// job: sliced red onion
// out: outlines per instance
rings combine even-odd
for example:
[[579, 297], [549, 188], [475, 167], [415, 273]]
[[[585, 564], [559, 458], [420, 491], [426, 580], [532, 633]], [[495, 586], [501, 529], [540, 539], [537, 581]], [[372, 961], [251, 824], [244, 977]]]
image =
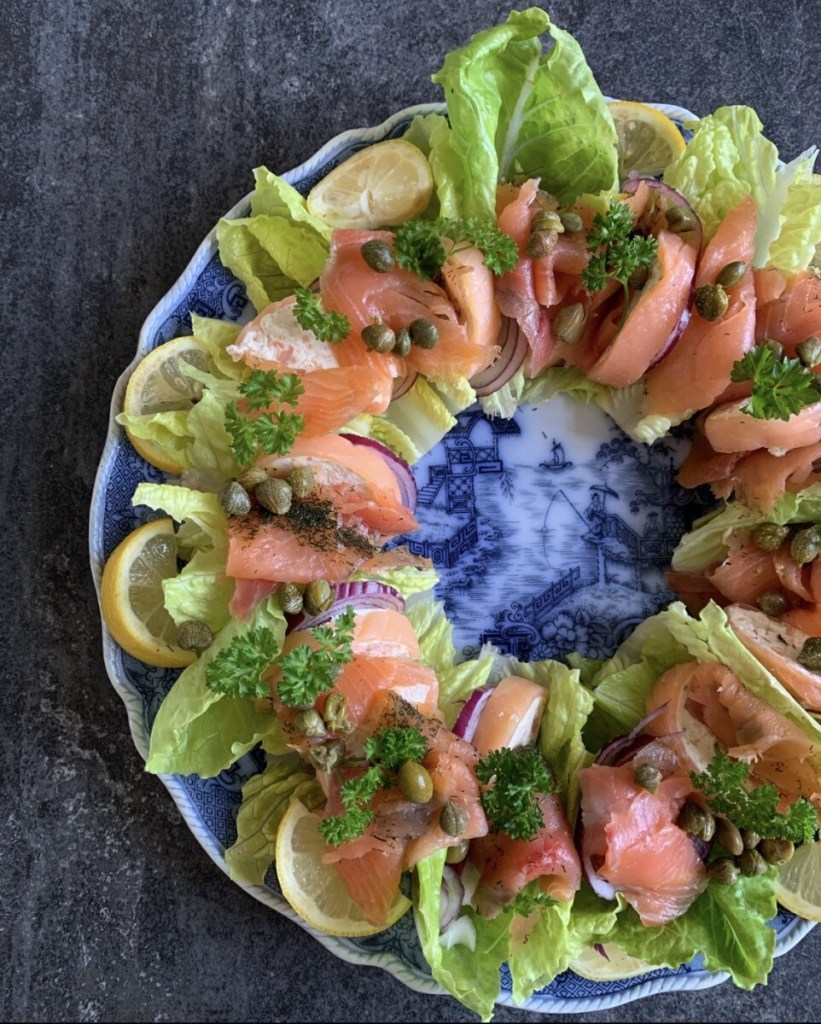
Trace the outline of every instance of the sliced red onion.
[[459, 915], [463, 904], [464, 888], [458, 875], [452, 867], [445, 865], [442, 878], [440, 897], [440, 933], [444, 931]]
[[481, 880], [481, 872], [477, 865], [471, 861], [466, 860], [455, 866], [461, 869], [459, 875], [464, 891], [462, 902], [463, 907], [472, 903], [477, 889]]
[[694, 285], [691, 285], [688, 301], [677, 324], [671, 332], [657, 355], [649, 365], [648, 370], [658, 364], [674, 347], [680, 339], [690, 320], [695, 293]]
[[694, 221], [693, 238], [696, 249], [700, 253], [703, 240], [703, 227], [699, 217], [688, 202], [681, 194], [662, 181], [651, 177], [644, 177], [633, 171], [623, 185], [623, 191], [630, 195], [635, 194], [641, 182], [644, 181], [648, 187], [658, 192], [665, 202], [662, 210], [672, 205], [679, 206], [690, 214]]
[[417, 371], [410, 370], [401, 377], [395, 379], [391, 399], [392, 401], [402, 397], [409, 392], [416, 382], [418, 375]]
[[452, 731], [460, 738], [470, 742], [476, 730], [481, 713], [493, 690], [492, 686], [486, 686], [474, 691], [467, 700], [455, 723]]
[[416, 481], [408, 464], [389, 448], [377, 440], [359, 435], [346, 433], [341, 435], [354, 445], [371, 448], [379, 453], [392, 471], [399, 485], [401, 502], [412, 512], [417, 508], [418, 490]]
[[405, 605], [404, 599], [398, 591], [388, 585], [372, 581], [357, 581], [333, 584], [334, 600], [328, 609], [316, 615], [311, 615], [304, 611], [295, 616], [288, 617], [290, 631], [311, 629], [328, 621], [343, 612], [349, 604], [357, 610], [390, 610], [403, 612]]
[[582, 865], [586, 876], [591, 886], [598, 895], [604, 899], [613, 901], [616, 897], [616, 888], [600, 876], [594, 867], [590, 856], [584, 849], [584, 845], [582, 841]]
[[470, 379], [470, 383], [477, 395], [481, 397], [493, 394], [512, 378], [523, 362], [528, 351], [528, 339], [514, 319], [503, 316], [497, 342], [501, 350], [491, 365]]
[[607, 953], [603, 944], [599, 943], [595, 943], [592, 948], [600, 955], [609, 961], [610, 959]]
[[643, 730], [666, 710], [667, 702], [643, 718], [627, 736], [619, 737], [613, 740], [600, 751], [595, 760], [595, 764], [610, 766], [619, 766], [632, 759], [633, 755], [643, 746], [650, 742], [651, 737], [640, 737]]

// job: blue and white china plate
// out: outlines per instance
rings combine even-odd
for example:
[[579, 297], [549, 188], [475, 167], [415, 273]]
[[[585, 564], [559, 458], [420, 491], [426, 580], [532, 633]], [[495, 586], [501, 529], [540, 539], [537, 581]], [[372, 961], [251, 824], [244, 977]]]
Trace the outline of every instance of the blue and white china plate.
[[[688, 494], [676, 486], [672, 475], [682, 456], [682, 438], [647, 449], [627, 439], [595, 405], [583, 406], [559, 396], [546, 405], [521, 408], [512, 420], [488, 420], [477, 407], [460, 414], [451, 433], [414, 468], [419, 487], [419, 533], [407, 538], [416, 552], [431, 557], [441, 573], [440, 596], [455, 626], [456, 641], [466, 658], [488, 641], [526, 661], [576, 650], [597, 658], [609, 654], [636, 624], [672, 599], [662, 576], [674, 547], [695, 511]], [[247, 320], [253, 313], [240, 283], [220, 264], [213, 230], [199, 247], [181, 277], [144, 322], [135, 358], [115, 386], [106, 442], [96, 480], [90, 516], [90, 564], [98, 594], [102, 568], [117, 544], [141, 522], [130, 501], [140, 480], [163, 481], [164, 475], [139, 457], [113, 419], [121, 409], [127, 379], [139, 360], [161, 343], [191, 332], [190, 313], [233, 321]], [[263, 756], [253, 752], [214, 779], [162, 775], [163, 781], [204, 851], [225, 871], [224, 851], [236, 840], [235, 822], [243, 784], [263, 767]], [[526, 1010], [555, 1013], [594, 1012], [660, 992], [703, 989], [727, 980], [727, 975], [710, 973], [697, 960], [676, 970], [660, 969], [623, 981], [593, 982], [567, 971], [528, 1001]], [[333, 938], [307, 929], [271, 881], [271, 885], [242, 885], [249, 894], [308, 930], [335, 955], [352, 963], [382, 967], [412, 989], [441, 994], [422, 956], [410, 913], [386, 933], [360, 940]], [[125, 703], [134, 744], [145, 759], [154, 716], [179, 672], [141, 664], [121, 650], [103, 626], [104, 659], [109, 677]], [[402, 110], [377, 127], [343, 132], [284, 177], [304, 194], [333, 167], [363, 147], [404, 133], [415, 115], [443, 111], [442, 105], [428, 104]], [[812, 924], [780, 911], [773, 924], [778, 933], [777, 954], [786, 952], [810, 931]], [[679, 123], [695, 118], [682, 108], [658, 105]], [[512, 1005], [510, 976], [503, 969], [500, 1002]], [[244, 198], [225, 216], [234, 218], [248, 215], [251, 197]]]

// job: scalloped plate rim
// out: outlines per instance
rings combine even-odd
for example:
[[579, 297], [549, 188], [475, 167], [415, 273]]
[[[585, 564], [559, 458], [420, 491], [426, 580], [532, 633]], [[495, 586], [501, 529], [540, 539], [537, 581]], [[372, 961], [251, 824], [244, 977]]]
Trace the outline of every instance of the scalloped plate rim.
[[[121, 437], [115, 418], [120, 409], [126, 384], [135, 366], [152, 347], [151, 341], [156, 331], [185, 296], [216, 253], [216, 224], [196, 249], [180, 276], [150, 311], [141, 328], [134, 358], [116, 380], [110, 405], [106, 438], [94, 482], [89, 518], [90, 565], [99, 606], [103, 562], [101, 541], [108, 473]], [[524, 1004], [514, 1004], [511, 991], [501, 991], [496, 1003], [533, 1012], [574, 1014], [606, 1010], [663, 992], [704, 990], [729, 980], [729, 974], [700, 970], [685, 974], [674, 974], [653, 978], [617, 992], [570, 999], [536, 993]], [[301, 927], [338, 958], [351, 964], [383, 969], [412, 990], [430, 995], [448, 995], [433, 978], [413, 970], [393, 953], [361, 950], [335, 937], [318, 932], [305, 923], [284, 900], [265, 886], [234, 882], [248, 894]], [[334, 136], [304, 162], [280, 175], [291, 184], [333, 158], [347, 143], [376, 142], [385, 137], [397, 124], [416, 115], [446, 112], [444, 103], [423, 103], [401, 109], [376, 126], [348, 129]], [[132, 741], [144, 762], [148, 752], [148, 735], [144, 720], [144, 702], [120, 671], [121, 652], [106, 628], [101, 618], [104, 663], [109, 680], [125, 705]], [[213, 862], [227, 875], [223, 846], [207, 831], [180, 776], [160, 774], [159, 779], [163, 782], [190, 830]], [[814, 928], [815, 922], [797, 919], [778, 935], [775, 956], [788, 952]], [[671, 104], [647, 103], [681, 122], [699, 120], [688, 109]], [[252, 193], [248, 193], [225, 214], [223, 219], [236, 219], [247, 209]]]

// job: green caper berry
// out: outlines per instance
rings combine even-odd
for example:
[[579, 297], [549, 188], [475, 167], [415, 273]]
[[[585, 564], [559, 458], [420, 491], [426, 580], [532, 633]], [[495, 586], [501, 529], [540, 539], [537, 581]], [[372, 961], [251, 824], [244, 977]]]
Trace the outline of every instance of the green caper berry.
[[655, 793], [662, 779], [662, 775], [658, 768], [650, 764], [641, 764], [634, 770], [634, 780], [636, 784], [651, 793]]
[[292, 583], [282, 583], [279, 588], [279, 593], [280, 605], [284, 613], [291, 615], [298, 615], [303, 609], [303, 596], [297, 585]]
[[739, 869], [731, 858], [720, 858], [710, 863], [707, 869], [708, 880], [724, 885], [732, 885], [737, 882], [739, 874]]
[[784, 356], [784, 346], [779, 342], [771, 339], [764, 341], [764, 347], [770, 350], [773, 356], [776, 361], [782, 361]]
[[430, 774], [424, 766], [416, 762], [406, 761], [401, 766], [398, 775], [398, 783], [400, 790], [407, 799], [414, 803], [425, 804], [429, 802], [433, 795], [433, 786]]
[[816, 336], [811, 336], [796, 346], [796, 353], [801, 362], [808, 368], [813, 368], [821, 362], [821, 339]]
[[268, 478], [267, 472], [263, 469], [254, 467], [245, 470], [237, 476], [237, 481], [249, 494], [253, 492], [257, 486]]
[[333, 591], [331, 585], [323, 579], [311, 581], [307, 586], [303, 596], [303, 600], [306, 611], [312, 615], [316, 615], [328, 609], [333, 602]]
[[754, 877], [763, 873], [766, 871], [767, 865], [763, 858], [756, 849], [744, 849], [738, 858], [736, 862], [742, 874], [746, 877]]
[[413, 321], [409, 327], [409, 331], [413, 344], [423, 349], [432, 349], [438, 344], [439, 338], [439, 332], [437, 327], [427, 319], [420, 318]]
[[691, 213], [686, 209], [678, 205], [672, 205], [666, 212], [667, 229], [673, 233], [678, 234], [682, 234], [695, 228], [695, 221]]
[[403, 327], [397, 332], [393, 350], [395, 354], [403, 358], [407, 357], [411, 351], [413, 343], [408, 329]]
[[744, 850], [744, 845], [740, 830], [730, 821], [726, 818], [719, 816], [716, 820], [716, 824], [715, 839], [728, 853], [736, 857], [742, 854]]
[[793, 857], [795, 850], [794, 844], [791, 841], [782, 839], [763, 839], [759, 845], [758, 850], [761, 856], [768, 864], [780, 867], [785, 864]]
[[347, 699], [345, 695], [339, 691], [335, 690], [330, 693], [326, 699], [323, 711], [323, 715], [326, 724], [329, 731], [346, 731], [349, 725], [346, 714], [347, 710]]
[[708, 842], [712, 839], [715, 832], [715, 819], [711, 813], [692, 801], [686, 801], [679, 814], [676, 824], [684, 831]]
[[792, 539], [790, 546], [791, 556], [798, 565], [803, 565], [813, 561], [821, 551], [821, 538], [816, 531], [814, 526], [810, 526], [796, 532]]
[[781, 592], [773, 591], [767, 591], [759, 596], [756, 602], [761, 609], [769, 616], [774, 617], [779, 615], [786, 611], [788, 604], [786, 598]]
[[228, 516], [240, 516], [245, 515], [251, 510], [251, 500], [249, 494], [241, 484], [236, 481], [229, 480], [222, 485], [218, 494], [218, 499], [221, 507]]
[[340, 740], [332, 740], [328, 742], [311, 747], [308, 756], [314, 767], [321, 771], [330, 772], [345, 758], [345, 743]]
[[550, 210], [541, 210], [533, 219], [531, 223], [531, 231], [536, 233], [554, 231], [558, 233], [563, 233], [565, 229], [562, 218], [557, 212]]
[[386, 273], [392, 271], [394, 264], [394, 259], [389, 243], [376, 239], [372, 239], [361, 245], [360, 252], [363, 259], [370, 268], [380, 273]]
[[439, 819], [439, 825], [443, 832], [450, 836], [457, 837], [463, 834], [468, 824], [469, 816], [466, 810], [458, 804], [452, 801], [448, 801], [442, 809]]
[[292, 491], [293, 497], [301, 500], [309, 497], [313, 490], [315, 483], [315, 479], [313, 471], [308, 466], [297, 466], [292, 470], [287, 479]]
[[716, 278], [716, 283], [726, 289], [731, 288], [739, 284], [745, 275], [747, 268], [747, 264], [743, 261], [732, 261], [724, 266], [718, 274]]
[[528, 237], [524, 248], [526, 256], [531, 259], [541, 259], [547, 257], [550, 253], [555, 244], [555, 240], [556, 236], [544, 231], [535, 231]]
[[369, 350], [382, 354], [390, 353], [393, 350], [395, 342], [395, 333], [388, 325], [381, 323], [374, 323], [365, 327], [361, 332], [361, 337]]
[[574, 303], [559, 310], [552, 322], [553, 332], [559, 340], [568, 345], [577, 345], [583, 334], [586, 322], [586, 313], [582, 303]]
[[573, 212], [565, 212], [560, 215], [561, 222], [568, 233], [577, 233], [582, 231], [584, 226], [582, 218], [577, 214]]
[[807, 637], [797, 658], [798, 663], [812, 671], [821, 672], [821, 637]]
[[327, 731], [325, 722], [320, 714], [313, 708], [300, 710], [295, 716], [293, 721], [293, 725], [296, 731], [306, 736], [315, 737], [325, 735]]
[[746, 829], [742, 829], [741, 832], [742, 839], [745, 849], [749, 850], [753, 850], [757, 847], [761, 840], [760, 835], [755, 831]]
[[789, 535], [789, 527], [779, 525], [772, 523], [763, 523], [757, 527], [753, 532], [753, 539], [755, 544], [761, 550], [769, 552], [777, 550]]
[[702, 318], [709, 321], [715, 321], [721, 318], [727, 311], [729, 304], [729, 299], [721, 284], [706, 284], [696, 289], [694, 300], [697, 311]]
[[177, 645], [185, 650], [202, 651], [208, 648], [213, 641], [213, 633], [208, 624], [200, 620], [187, 620], [178, 626], [176, 636]]
[[457, 843], [447, 848], [445, 859], [446, 863], [451, 864], [461, 863], [467, 855], [469, 847], [469, 840], [462, 840]]
[[259, 504], [267, 510], [278, 515], [284, 515], [290, 510], [293, 496], [290, 484], [285, 480], [277, 478], [269, 478], [255, 488], [254, 495]]

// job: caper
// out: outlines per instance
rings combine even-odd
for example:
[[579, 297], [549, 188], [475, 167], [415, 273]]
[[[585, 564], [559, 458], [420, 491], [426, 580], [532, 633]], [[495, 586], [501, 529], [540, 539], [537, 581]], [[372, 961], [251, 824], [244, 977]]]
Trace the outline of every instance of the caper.
[[565, 229], [562, 219], [558, 213], [552, 210], [541, 210], [533, 219], [531, 223], [531, 230], [534, 232], [544, 232], [555, 231], [559, 233], [563, 233]]
[[711, 813], [692, 801], [686, 801], [680, 812], [676, 824], [684, 831], [708, 842], [713, 838], [715, 831], [715, 819]]
[[303, 596], [297, 585], [293, 583], [282, 583], [278, 590], [281, 608], [287, 615], [298, 615], [303, 609]]
[[372, 239], [361, 245], [360, 252], [363, 259], [370, 268], [380, 273], [386, 273], [392, 271], [394, 264], [394, 260], [390, 245], [382, 240]]
[[323, 579], [311, 581], [307, 586], [303, 596], [303, 600], [306, 611], [312, 615], [316, 615], [328, 609], [333, 602], [333, 591], [329, 583]]
[[766, 591], [757, 598], [757, 605], [768, 615], [774, 617], [779, 615], [786, 611], [788, 604], [786, 598], [781, 592], [775, 591]]
[[576, 345], [580, 341], [584, 331], [586, 320], [586, 313], [582, 303], [575, 303], [561, 308], [554, 318], [552, 324], [553, 332], [559, 340], [568, 345]]
[[716, 277], [716, 283], [726, 289], [731, 288], [739, 284], [745, 275], [747, 268], [747, 264], [743, 261], [732, 261], [724, 266]]
[[290, 484], [285, 480], [277, 478], [269, 478], [255, 488], [254, 495], [257, 501], [267, 510], [279, 515], [284, 515], [290, 510], [293, 494]]
[[303, 499], [309, 497], [313, 490], [315, 483], [315, 478], [312, 469], [306, 466], [296, 466], [290, 473], [287, 478], [289, 484], [294, 498]]
[[821, 362], [821, 339], [816, 336], [811, 336], [796, 346], [796, 353], [801, 362], [809, 368], [813, 368]]
[[821, 539], [814, 526], [810, 526], [796, 532], [792, 539], [790, 546], [791, 556], [799, 566], [813, 561], [821, 551]]
[[776, 340], [768, 339], [763, 342], [763, 346], [771, 351], [774, 359], [779, 362], [783, 360], [784, 354], [784, 346]]
[[401, 791], [406, 798], [414, 803], [425, 804], [429, 802], [433, 795], [433, 786], [430, 774], [424, 766], [414, 761], [406, 761], [401, 766], [398, 775], [398, 784]]
[[207, 649], [213, 641], [213, 634], [208, 624], [200, 620], [187, 620], [178, 626], [176, 635], [177, 645], [185, 650], [201, 651]]
[[332, 690], [326, 699], [323, 711], [324, 720], [329, 731], [347, 731], [349, 724], [347, 718], [347, 697], [338, 690]]
[[442, 831], [451, 836], [457, 837], [463, 834], [468, 824], [469, 816], [466, 810], [458, 804], [452, 801], [448, 801], [442, 809], [439, 819], [439, 824]]
[[658, 768], [650, 764], [641, 764], [634, 770], [634, 780], [637, 785], [652, 793], [656, 792], [662, 778], [662, 775]]
[[767, 865], [763, 858], [756, 849], [744, 849], [741, 854], [737, 859], [737, 864], [742, 874], [746, 877], [753, 877], [761, 874], [766, 871]]
[[267, 479], [268, 475], [265, 470], [257, 467], [252, 467], [243, 471], [237, 478], [237, 482], [243, 486], [250, 495], [258, 485]]
[[695, 225], [695, 221], [693, 216], [690, 211], [678, 205], [673, 205], [666, 210], [667, 229], [673, 233], [682, 234], [694, 229]]
[[469, 840], [461, 840], [461, 841], [447, 848], [445, 859], [446, 863], [451, 864], [461, 863], [467, 855], [469, 847]]
[[776, 523], [763, 523], [757, 527], [753, 532], [753, 538], [754, 542], [758, 548], [764, 551], [774, 551], [778, 549], [789, 535], [789, 527], [775, 524]]
[[650, 274], [650, 268], [646, 266], [640, 266], [633, 271], [628, 280], [628, 285], [632, 288], [640, 288], [644, 286], [649, 278]]
[[340, 740], [331, 740], [326, 743], [312, 746], [309, 751], [308, 757], [315, 768], [322, 771], [331, 772], [345, 757], [345, 743]]
[[718, 284], [706, 284], [696, 289], [694, 300], [697, 311], [702, 318], [709, 321], [719, 320], [727, 311], [729, 304], [729, 299], [723, 287]]
[[804, 642], [801, 650], [797, 658], [798, 663], [811, 670], [816, 672], [821, 671], [821, 637], [808, 637]]
[[742, 839], [745, 849], [752, 850], [758, 846], [761, 840], [760, 835], [755, 831], [747, 829], [742, 829], [741, 832]]
[[780, 867], [785, 864], [793, 857], [795, 848], [791, 841], [783, 839], [763, 839], [759, 845], [758, 851], [762, 857], [768, 864]]
[[222, 485], [218, 494], [219, 504], [228, 516], [240, 516], [245, 515], [251, 510], [251, 500], [249, 494], [241, 484], [233, 480], [229, 480]]
[[541, 259], [547, 257], [550, 253], [556, 242], [556, 234], [545, 231], [535, 231], [528, 237], [524, 248], [526, 256], [531, 259]]
[[309, 708], [298, 711], [293, 720], [293, 725], [296, 731], [304, 735], [313, 737], [325, 735], [327, 731], [326, 725], [321, 715], [313, 708]]
[[736, 857], [743, 853], [744, 847], [743, 841], [740, 830], [730, 821], [726, 817], [719, 816], [716, 820], [716, 827], [715, 836], [716, 840], [727, 852]]
[[731, 885], [737, 882], [739, 874], [739, 869], [731, 858], [720, 858], [708, 864], [707, 873], [709, 880], [724, 885]]
[[388, 325], [381, 323], [374, 323], [365, 327], [361, 332], [361, 337], [369, 350], [384, 354], [388, 353], [392, 351], [395, 343], [395, 333]]
[[394, 345], [393, 352], [397, 355], [403, 358], [407, 357], [411, 351], [413, 343], [409, 332], [407, 328], [403, 327], [396, 334], [396, 339]]
[[584, 226], [582, 218], [577, 214], [573, 212], [565, 212], [560, 215], [561, 222], [568, 233], [577, 233], [582, 231]]
[[439, 338], [439, 332], [435, 324], [424, 318], [420, 318], [413, 321], [409, 327], [409, 331], [413, 344], [423, 349], [432, 349], [438, 344]]

